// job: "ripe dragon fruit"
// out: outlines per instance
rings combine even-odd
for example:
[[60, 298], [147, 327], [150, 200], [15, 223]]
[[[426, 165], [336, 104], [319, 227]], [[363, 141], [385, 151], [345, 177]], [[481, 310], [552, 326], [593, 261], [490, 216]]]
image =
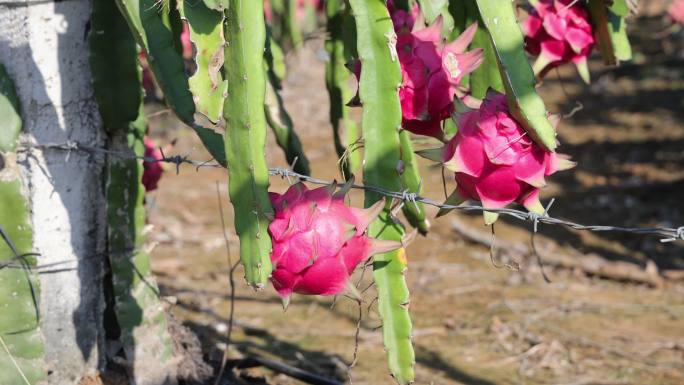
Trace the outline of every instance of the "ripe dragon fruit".
[[684, 0], [674, 0], [672, 4], [669, 7], [667, 11], [669, 19], [674, 23], [684, 25]]
[[[460, 116], [458, 133], [447, 144], [443, 153], [444, 166], [455, 173], [458, 195], [463, 199], [481, 200], [483, 208], [500, 209], [514, 202], [522, 203], [529, 211], [541, 214], [544, 210], [539, 201], [540, 188], [545, 185], [545, 177], [554, 173], [574, 166], [567, 156], [549, 152], [530, 140], [521, 126], [510, 113], [505, 95], [494, 91], [490, 91], [478, 110], [469, 111]], [[491, 225], [496, 219], [496, 214], [485, 212], [485, 222]]]
[[145, 148], [143, 166], [144, 170], [142, 178], [142, 182], [147, 192], [155, 190], [162, 175], [163, 171], [162, 164], [158, 161], [162, 159], [162, 153], [160, 149], [156, 147], [153, 141], [149, 137], [145, 136], [144, 141], [144, 146]]
[[384, 200], [365, 210], [349, 207], [344, 204], [344, 198], [350, 185], [346, 185], [338, 192], [334, 193], [335, 185], [309, 190], [302, 182], [291, 186], [284, 194], [270, 193], [271, 201], [275, 210], [275, 216], [268, 228], [273, 244], [271, 258], [273, 264], [272, 283], [279, 295], [287, 301], [292, 293], [312, 295], [336, 295], [345, 290], [351, 275], [357, 266], [374, 254], [393, 250], [403, 246], [398, 242], [377, 240], [366, 236], [365, 231], [370, 222], [374, 220], [384, 207]]
[[418, 17], [420, 10], [418, 4], [414, 4], [411, 10], [411, 12], [395, 7], [393, 0], [388, 0], [387, 5], [396, 33], [409, 33], [414, 29], [415, 22]]
[[[465, 52], [477, 30], [477, 24], [471, 25], [453, 42], [440, 47], [443, 22], [441, 17], [428, 28], [411, 32], [408, 28], [414, 24], [414, 17], [402, 10], [396, 10], [392, 15], [397, 35], [396, 52], [401, 66], [402, 83], [399, 89], [399, 95], [402, 108], [402, 127], [407, 130], [416, 134], [435, 137], [443, 141], [444, 137], [441, 122], [449, 117], [454, 109], [453, 102], [462, 77], [476, 69], [483, 61], [483, 49], [477, 49]], [[349, 66], [360, 80], [361, 63], [357, 62]], [[358, 95], [349, 103], [356, 106]]]
[[523, 22], [522, 27], [525, 37], [526, 49], [532, 56], [538, 56], [533, 66], [535, 74], [542, 77], [550, 70], [565, 63], [573, 62], [584, 81], [589, 83], [589, 73], [587, 65], [587, 58], [595, 44], [592, 25], [589, 20], [589, 15], [583, 3], [575, 0], [539, 0], [534, 2], [528, 18]]

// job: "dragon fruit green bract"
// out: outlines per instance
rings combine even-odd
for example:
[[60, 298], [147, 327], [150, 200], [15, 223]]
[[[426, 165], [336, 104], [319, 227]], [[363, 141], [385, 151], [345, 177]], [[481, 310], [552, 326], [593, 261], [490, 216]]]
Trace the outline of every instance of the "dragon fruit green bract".
[[589, 83], [589, 74], [587, 66], [587, 58], [595, 44], [592, 26], [589, 19], [589, 15], [582, 2], [574, 0], [540, 0], [534, 3], [528, 18], [523, 22], [522, 27], [525, 36], [526, 48], [527, 52], [538, 57], [533, 67], [535, 74], [542, 76], [551, 69], [566, 63], [574, 63], [584, 81]]
[[389, 251], [401, 247], [400, 243], [371, 239], [365, 233], [366, 229], [384, 207], [383, 200], [366, 210], [349, 207], [344, 204], [345, 188], [333, 194], [334, 187], [327, 186], [309, 191], [305, 185], [299, 183], [291, 186], [284, 194], [271, 193], [271, 199], [275, 212], [275, 217], [268, 227], [273, 243], [271, 258], [274, 268], [271, 280], [280, 297], [288, 297], [293, 293], [312, 295], [335, 295], [345, 290], [349, 279], [355, 268], [373, 254]]
[[[459, 195], [465, 199], [479, 200], [485, 208], [500, 209], [515, 201], [522, 204], [529, 210], [540, 214], [544, 211], [539, 201], [540, 188], [544, 186], [546, 177], [560, 170], [570, 168], [575, 165], [568, 157], [547, 151], [529, 139], [522, 127], [510, 114], [505, 95], [490, 91], [478, 110], [471, 111], [462, 115], [458, 124], [459, 130], [446, 146], [443, 156], [444, 166], [454, 172]], [[495, 215], [488, 213], [485, 219], [489, 224], [496, 219]]]
[[463, 76], [475, 70], [482, 61], [482, 49], [465, 52], [477, 30], [477, 25], [473, 24], [462, 33], [455, 41], [440, 48], [442, 24], [440, 17], [432, 26], [415, 32], [404, 31], [400, 30], [397, 36], [397, 53], [401, 66], [403, 80], [399, 92], [402, 109], [402, 126], [413, 133], [442, 139], [443, 135], [441, 122], [449, 117], [453, 109], [454, 96]]

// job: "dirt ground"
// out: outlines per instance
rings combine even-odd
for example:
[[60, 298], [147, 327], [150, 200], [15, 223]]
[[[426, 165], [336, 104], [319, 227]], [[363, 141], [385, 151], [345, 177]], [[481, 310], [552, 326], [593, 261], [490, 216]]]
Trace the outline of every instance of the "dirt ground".
[[[497, 239], [506, 243], [493, 264], [488, 246], [464, 238], [454, 226], [490, 236], [479, 216], [456, 213], [432, 221], [432, 232], [409, 246], [409, 281], [417, 365], [417, 384], [467, 384], [476, 385], [535, 384], [684, 384], [684, 245], [646, 236], [583, 232], [542, 225], [536, 241], [551, 259], [563, 256], [586, 264], [549, 263], [544, 267], [552, 282], [546, 283], [536, 262], [528, 254], [530, 224], [504, 220], [496, 224]], [[571, 155], [578, 168], [552, 176], [541, 201], [557, 198], [550, 215], [585, 223], [630, 226], [678, 226], [684, 223], [684, 34], [656, 34], [667, 27], [660, 12], [647, 9], [646, 15], [632, 22], [636, 60], [617, 69], [605, 69], [596, 57], [591, 64], [593, 84], [584, 86], [572, 67], [549, 76], [539, 88], [550, 111], [567, 114], [580, 102], [583, 108], [563, 120], [559, 129], [560, 151]], [[230, 299], [228, 280], [229, 264], [221, 228], [218, 197], [225, 212], [232, 261], [238, 258], [224, 169], [182, 167], [178, 175], [170, 168], [150, 200], [150, 242], [155, 243], [153, 266], [163, 294], [177, 300], [170, 312], [199, 336], [206, 361], [216, 366], [225, 350]], [[319, 374], [358, 384], [394, 384], [387, 370], [373, 288], [364, 294], [356, 365], [349, 374], [347, 368], [354, 355], [359, 306], [349, 299], [294, 297], [286, 313], [272, 287], [257, 293], [247, 287], [238, 268], [233, 338], [229, 349], [231, 359], [254, 354], [267, 357]], [[328, 114], [320, 41], [313, 40], [289, 61], [289, 72], [283, 95], [316, 176], [329, 179], [338, 178]], [[192, 133], [163, 113], [151, 119], [152, 133], [162, 145], [178, 137], [174, 152], [198, 159], [209, 159]], [[443, 198], [441, 171], [422, 161], [425, 195], [438, 199]], [[256, 368], [243, 373], [261, 379], [253, 383], [294, 384], [299, 382], [268, 370]], [[270, 137], [267, 152], [269, 166], [285, 166], [282, 153]], [[270, 189], [282, 192], [288, 182], [274, 177]], [[612, 269], [626, 269], [631, 273], [610, 278]], [[362, 206], [362, 195], [354, 194], [351, 203]], [[162, 107], [150, 104], [149, 114]], [[506, 262], [519, 268], [499, 267]]]

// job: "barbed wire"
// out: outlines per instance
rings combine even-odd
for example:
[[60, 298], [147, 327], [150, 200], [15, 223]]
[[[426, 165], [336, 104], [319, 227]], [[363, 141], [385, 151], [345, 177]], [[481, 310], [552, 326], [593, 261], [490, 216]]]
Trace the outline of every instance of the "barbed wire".
[[[557, 225], [576, 230], [596, 232], [610, 232], [657, 236], [663, 244], [684, 239], [684, 226], [674, 227], [631, 227], [607, 225], [588, 225], [549, 216], [547, 212], [540, 214], [510, 208], [492, 209], [476, 205], [464, 204], [454, 205], [440, 202], [406, 190], [400, 191], [393, 191], [376, 186], [368, 185], [351, 184], [350, 188], [373, 192], [389, 198], [395, 199], [405, 204], [424, 204], [447, 210], [457, 210], [465, 212], [491, 212], [525, 222], [530, 222], [533, 226], [533, 232], [537, 233], [537, 228], [539, 224]], [[151, 163], [163, 163], [174, 164], [178, 174], [181, 165], [186, 164], [194, 166], [198, 170], [205, 167], [218, 168], [224, 167], [214, 160], [200, 161], [191, 159], [187, 156], [166, 156], [162, 151], [162, 157], [158, 159], [150, 157], [134, 156], [130, 152], [118, 151], [86, 145], [73, 141], [67, 141], [63, 143], [36, 144], [26, 143], [19, 144], [18, 152], [29, 151], [36, 148], [67, 151], [67, 162], [72, 151], [80, 151], [92, 154], [101, 154], [141, 160]], [[337, 182], [317, 178], [301, 174], [286, 168], [269, 168], [269, 175], [290, 179], [291, 178], [317, 185], [329, 185]]]

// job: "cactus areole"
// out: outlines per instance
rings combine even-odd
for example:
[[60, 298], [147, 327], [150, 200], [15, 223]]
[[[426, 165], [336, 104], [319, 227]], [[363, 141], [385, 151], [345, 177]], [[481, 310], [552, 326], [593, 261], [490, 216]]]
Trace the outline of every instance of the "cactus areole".
[[490, 91], [478, 110], [471, 111], [462, 115], [458, 123], [459, 130], [446, 146], [443, 155], [444, 166], [454, 172], [459, 195], [465, 199], [479, 200], [485, 208], [500, 209], [514, 202], [523, 204], [528, 210], [542, 214], [543, 210], [539, 201], [540, 188], [545, 185], [545, 178], [559, 170], [570, 168], [574, 165], [566, 156], [547, 151], [530, 139], [521, 126], [510, 113], [505, 95], [494, 91]]
[[335, 185], [310, 190], [304, 185], [299, 183], [290, 187], [284, 194], [270, 193], [275, 212], [275, 216], [268, 229], [273, 241], [271, 257], [274, 268], [271, 281], [280, 296], [287, 298], [293, 293], [312, 295], [337, 295], [347, 288], [349, 278], [357, 266], [374, 254], [400, 248], [402, 243], [372, 239], [365, 234], [366, 228], [377, 216], [384, 207], [384, 201], [380, 201], [375, 205], [366, 210], [349, 207], [344, 204], [346, 187], [335, 193]]

